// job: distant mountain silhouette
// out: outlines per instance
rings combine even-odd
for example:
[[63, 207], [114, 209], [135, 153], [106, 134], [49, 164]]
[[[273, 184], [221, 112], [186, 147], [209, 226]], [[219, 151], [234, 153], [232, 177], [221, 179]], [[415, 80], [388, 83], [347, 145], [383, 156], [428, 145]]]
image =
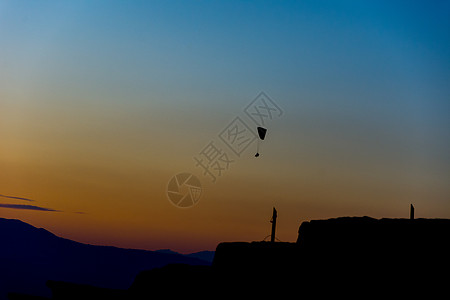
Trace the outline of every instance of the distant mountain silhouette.
[[[424, 296], [428, 299], [434, 295], [439, 296], [447, 292], [450, 267], [450, 219], [377, 219], [366, 217], [344, 217], [332, 219], [304, 222], [300, 225], [297, 243], [243, 242], [221, 243], [217, 247], [212, 267], [173, 265], [141, 272], [137, 277], [130, 289], [128, 297], [133, 299], [150, 298], [156, 285], [160, 291], [168, 291], [171, 298], [194, 296], [198, 299], [212, 299], [211, 295], [222, 298], [248, 298], [252, 299], [273, 297], [278, 299], [313, 296], [317, 298], [340, 297], [357, 297], [361, 299], [392, 296]], [[178, 278], [176, 290], [172, 280]]]
[[[207, 262], [212, 263], [214, 258], [215, 252], [216, 251], [199, 251], [201, 252], [197, 252], [189, 254], [185, 254], [184, 256], [189, 257], [200, 259]], [[159, 249], [161, 250], [156, 250], [156, 252], [163, 253], [174, 254], [178, 254], [183, 255], [179, 253], [169, 249]]]
[[[230, 299], [303, 298], [310, 296], [317, 298], [339, 297], [364, 299], [368, 298], [413, 297], [428, 299], [448, 295], [448, 288], [450, 264], [450, 219], [375, 219], [367, 217], [344, 217], [334, 219], [303, 222], [300, 227], [297, 242], [293, 243], [271, 242], [244, 242], [222, 243], [217, 246], [212, 265], [190, 265], [183, 263], [170, 264], [140, 272], [127, 290], [104, 289], [91, 286], [58, 281], [50, 281], [46, 284], [52, 291], [53, 299], [140, 299], [192, 297], [196, 299]], [[12, 294], [9, 299], [34, 299]], [[168, 255], [175, 255], [171, 253], [158, 253]]]
[[130, 287], [139, 272], [175, 263], [180, 263], [192, 265], [210, 265], [208, 261], [175, 253], [162, 253], [151, 251], [127, 249], [107, 246], [97, 246], [85, 244], [58, 237], [44, 229], [35, 227], [18, 220], [0, 218], [0, 299], [6, 299], [6, 294], [12, 292], [51, 297], [50, 289], [46, 285], [47, 280], [64, 281], [80, 284], [84, 284], [107, 288], [126, 289]]

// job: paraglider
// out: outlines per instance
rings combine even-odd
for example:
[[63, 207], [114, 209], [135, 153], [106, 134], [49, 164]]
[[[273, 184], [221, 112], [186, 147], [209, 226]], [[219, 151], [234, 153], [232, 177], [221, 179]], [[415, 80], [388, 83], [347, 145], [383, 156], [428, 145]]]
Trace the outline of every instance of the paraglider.
[[267, 129], [262, 127], [257, 127], [257, 131], [258, 133], [259, 139], [257, 143], [257, 154], [256, 152], [255, 157], [259, 157], [260, 153], [259, 155], [259, 150], [260, 140], [264, 140], [266, 135]]

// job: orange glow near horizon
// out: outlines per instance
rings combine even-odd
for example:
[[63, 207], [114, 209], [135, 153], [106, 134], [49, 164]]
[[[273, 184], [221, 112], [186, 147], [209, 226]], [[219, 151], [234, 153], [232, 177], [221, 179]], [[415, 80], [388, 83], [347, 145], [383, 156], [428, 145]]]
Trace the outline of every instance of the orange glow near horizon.
[[[222, 241], [259, 241], [269, 235], [272, 206], [278, 210], [277, 238], [282, 241], [296, 241], [299, 224], [306, 220], [348, 216], [408, 218], [410, 202], [414, 204], [417, 218], [450, 218], [450, 146], [449, 33], [448, 2], [430, 5], [411, 3], [406, 10], [397, 4], [318, 4], [314, 1], [232, 4], [186, 2], [161, 4], [146, 1], [124, 5], [114, 2], [21, 3], [12, 1], [0, 5], [0, 184], [0, 194], [33, 200], [0, 197], [0, 217], [18, 219], [79, 242], [152, 250], [166, 248], [182, 252], [213, 250]], [[256, 142], [237, 158], [218, 136], [238, 115], [254, 131], [258, 125], [244, 111], [261, 91], [265, 92], [284, 112], [266, 123], [267, 137], [261, 144], [260, 157], [255, 158]], [[170, 203], [166, 195], [168, 180], [182, 171], [194, 174], [202, 183], [202, 197], [197, 205], [188, 209], [179, 209]], [[234, 160], [215, 184], [194, 161], [194, 157], [212, 140]], [[7, 208], [5, 204], [32, 205], [57, 211], [30, 210]]]

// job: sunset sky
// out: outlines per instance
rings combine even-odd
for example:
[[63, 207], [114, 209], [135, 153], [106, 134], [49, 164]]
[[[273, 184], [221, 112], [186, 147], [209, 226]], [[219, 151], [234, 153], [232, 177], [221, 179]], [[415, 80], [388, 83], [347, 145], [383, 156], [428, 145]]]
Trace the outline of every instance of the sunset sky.
[[[19, 219], [64, 237], [87, 243], [154, 250], [168, 248], [185, 253], [203, 250], [213, 250], [220, 241], [260, 241], [270, 234], [272, 206], [278, 209], [278, 240], [295, 242], [301, 221], [344, 216], [408, 218], [410, 202], [414, 204], [417, 217], [450, 219], [450, 1], [306, 1], [0, 1], [0, 217]], [[267, 137], [260, 145], [261, 157], [255, 158], [256, 140], [238, 158], [219, 136], [237, 116], [253, 131], [257, 126], [244, 111], [262, 91], [282, 110], [266, 123]], [[172, 176], [183, 172], [194, 174], [202, 183], [202, 196], [195, 206], [183, 209], [175, 207], [167, 197], [167, 185]], [[213, 183], [194, 159], [211, 141], [234, 161]]]

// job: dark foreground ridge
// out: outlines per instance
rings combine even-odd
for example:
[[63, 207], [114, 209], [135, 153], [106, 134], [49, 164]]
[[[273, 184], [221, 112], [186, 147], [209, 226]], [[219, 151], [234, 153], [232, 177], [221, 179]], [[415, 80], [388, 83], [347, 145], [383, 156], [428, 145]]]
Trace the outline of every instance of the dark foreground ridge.
[[[450, 219], [375, 219], [367, 217], [343, 217], [334, 219], [303, 222], [299, 229], [298, 239], [296, 243], [266, 242], [250, 242], [222, 243], [218, 245], [212, 266], [195, 266], [184, 264], [173, 264], [141, 272], [128, 290], [109, 290], [54, 281], [47, 282], [47, 286], [52, 290], [54, 299], [151, 299], [161, 295], [169, 299], [176, 297], [194, 297], [202, 299], [258, 297], [265, 297], [274, 295], [290, 297], [303, 295], [328, 296], [353, 296], [365, 299], [374, 296], [409, 296], [446, 294], [449, 277], [450, 233]], [[10, 299], [25, 299], [20, 295], [10, 295]]]
[[[6, 300], [7, 293], [16, 292], [51, 297], [53, 292], [45, 285], [48, 280], [71, 282], [81, 284], [81, 286], [96, 286], [105, 288], [128, 289], [140, 271], [161, 267], [168, 264], [179, 263], [195, 265], [211, 265], [208, 261], [195, 257], [183, 255], [176, 253], [165, 253], [150, 251], [84, 244], [59, 237], [42, 228], [38, 228], [18, 220], [0, 218], [0, 300]], [[49, 285], [52, 290], [57, 284]]]

